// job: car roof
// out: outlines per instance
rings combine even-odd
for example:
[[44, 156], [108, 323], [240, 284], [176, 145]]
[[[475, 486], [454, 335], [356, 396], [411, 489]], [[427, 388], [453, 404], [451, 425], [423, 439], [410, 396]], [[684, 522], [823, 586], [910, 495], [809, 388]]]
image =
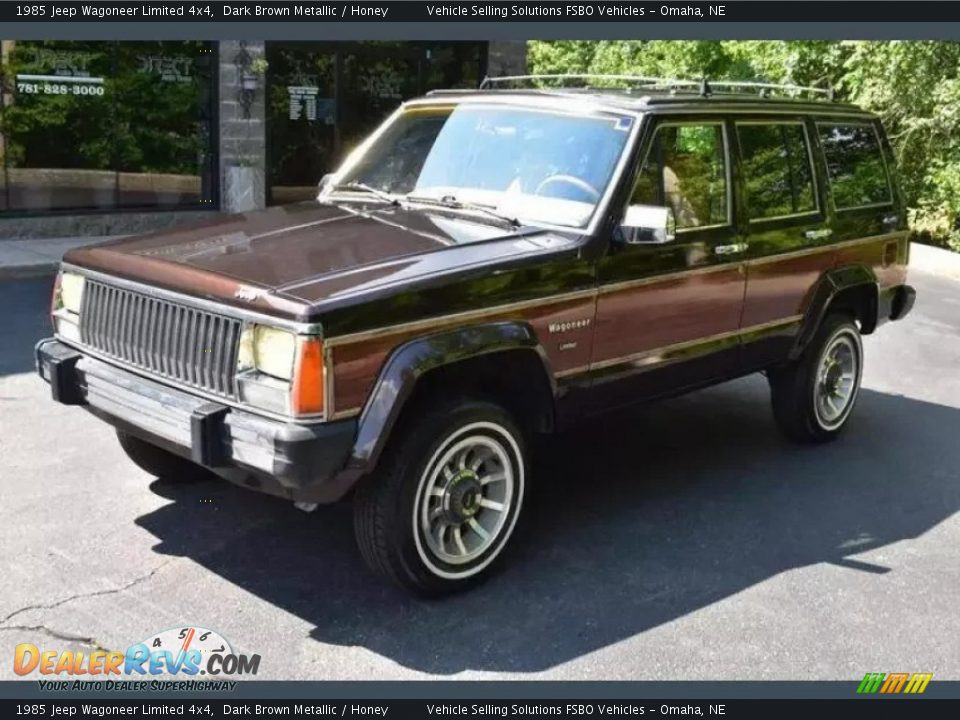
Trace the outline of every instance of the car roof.
[[756, 94], [738, 93], [721, 93], [702, 95], [696, 92], [686, 91], [621, 88], [595, 88], [556, 87], [552, 88], [455, 89], [430, 91], [424, 98], [471, 102], [493, 99], [506, 99], [528, 105], [550, 107], [560, 103], [573, 101], [607, 111], [639, 113], [674, 112], [734, 112], [772, 114], [854, 115], [874, 119], [876, 115], [852, 104], [833, 101], [783, 97], [762, 97]]

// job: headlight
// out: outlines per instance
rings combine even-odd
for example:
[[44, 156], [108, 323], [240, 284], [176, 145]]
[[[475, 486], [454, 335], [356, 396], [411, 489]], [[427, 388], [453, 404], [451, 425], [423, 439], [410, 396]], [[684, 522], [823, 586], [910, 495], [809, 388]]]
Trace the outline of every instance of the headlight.
[[85, 282], [84, 276], [75, 273], [63, 272], [58, 279], [53, 300], [53, 311], [63, 308], [72, 313], [79, 315], [80, 311]]
[[276, 378], [289, 381], [292, 377], [296, 350], [296, 336], [288, 331], [264, 325], [255, 325], [246, 327], [241, 335], [238, 359], [238, 370], [254, 369]]
[[255, 326], [253, 348], [256, 368], [264, 373], [281, 379], [288, 380], [292, 379], [296, 344], [296, 336], [290, 332], [266, 326]]
[[325, 372], [322, 340], [318, 337], [297, 335], [289, 331], [265, 325], [248, 325], [241, 333], [237, 364], [239, 393], [243, 401], [254, 406], [280, 413], [287, 413], [297, 416], [316, 415], [323, 412]]
[[75, 273], [63, 272], [57, 276], [54, 286], [51, 308], [51, 317], [55, 332], [59, 336], [69, 341], [80, 342], [79, 318], [85, 281], [84, 277]]

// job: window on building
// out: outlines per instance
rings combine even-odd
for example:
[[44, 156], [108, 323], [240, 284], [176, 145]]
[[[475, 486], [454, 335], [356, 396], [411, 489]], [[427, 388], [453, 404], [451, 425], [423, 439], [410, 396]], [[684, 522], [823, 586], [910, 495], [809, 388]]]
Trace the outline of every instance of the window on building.
[[115, 82], [118, 98], [114, 119], [118, 182], [118, 203], [125, 206], [165, 206], [198, 205], [210, 198], [211, 173], [212, 78], [215, 54], [206, 43], [131, 42], [118, 43]]
[[106, 84], [112, 67], [112, 44], [91, 42], [68, 43], [4, 41], [4, 67], [6, 91], [1, 129], [4, 139], [4, 160], [9, 210], [43, 210], [59, 208], [108, 208], [114, 206], [116, 177], [113, 159], [113, 131], [110, 121], [112, 101]]
[[672, 209], [679, 229], [689, 229], [728, 224], [728, 190], [724, 134], [720, 124], [703, 124], [664, 125], [658, 128], [647, 155], [631, 199], [632, 204], [665, 205]]
[[880, 143], [875, 128], [869, 124], [831, 124], [823, 123], [818, 125], [820, 140], [826, 162], [834, 204], [838, 210], [890, 203], [892, 198]]
[[811, 157], [803, 125], [799, 123], [738, 123], [736, 127], [741, 151], [743, 181], [748, 213], [752, 220], [770, 219], [813, 212], [817, 209]]
[[484, 70], [485, 42], [418, 42], [378, 41], [361, 43], [313, 42], [267, 42], [266, 57], [269, 64], [267, 118], [269, 203], [280, 204], [313, 198], [317, 193], [317, 183], [324, 174], [335, 170], [347, 154], [356, 147], [402, 102], [434, 88], [477, 87]]
[[107, 210], [119, 207], [212, 207], [214, 158], [210, 130], [213, 119], [213, 51], [209, 42], [127, 42], [2, 41], [3, 100], [0, 109], [0, 170], [4, 199], [0, 207], [12, 212], [37, 212], [61, 210]]

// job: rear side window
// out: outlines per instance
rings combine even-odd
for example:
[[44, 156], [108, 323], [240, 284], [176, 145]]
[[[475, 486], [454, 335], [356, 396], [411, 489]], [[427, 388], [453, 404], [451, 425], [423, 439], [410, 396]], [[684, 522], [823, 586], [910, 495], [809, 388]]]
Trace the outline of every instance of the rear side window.
[[838, 124], [818, 123], [818, 131], [826, 162], [835, 207], [839, 210], [856, 208], [889, 203], [892, 199], [886, 170], [878, 136], [872, 124]]
[[689, 123], [680, 125], [663, 125], [658, 128], [632, 194], [631, 203], [668, 206], [672, 209], [679, 229], [692, 229], [725, 225], [729, 220], [725, 136], [721, 123]]
[[737, 123], [736, 128], [741, 150], [743, 176], [748, 210], [751, 220], [773, 219], [814, 212], [817, 208], [816, 195], [806, 133], [801, 123]]

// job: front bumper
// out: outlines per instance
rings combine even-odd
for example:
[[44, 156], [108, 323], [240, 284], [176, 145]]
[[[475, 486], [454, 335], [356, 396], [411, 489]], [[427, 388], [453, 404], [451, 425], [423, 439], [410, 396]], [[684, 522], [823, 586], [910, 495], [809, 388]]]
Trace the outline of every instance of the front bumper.
[[53, 399], [65, 404], [82, 406], [108, 423], [206, 467], [231, 480], [292, 499], [316, 502], [332, 502], [346, 493], [352, 481], [348, 473], [342, 472], [351, 454], [357, 427], [356, 419], [309, 425], [300, 425], [272, 420], [207, 400], [143, 377], [88, 356], [56, 339], [41, 340], [36, 347], [37, 368], [41, 377], [50, 384]]

